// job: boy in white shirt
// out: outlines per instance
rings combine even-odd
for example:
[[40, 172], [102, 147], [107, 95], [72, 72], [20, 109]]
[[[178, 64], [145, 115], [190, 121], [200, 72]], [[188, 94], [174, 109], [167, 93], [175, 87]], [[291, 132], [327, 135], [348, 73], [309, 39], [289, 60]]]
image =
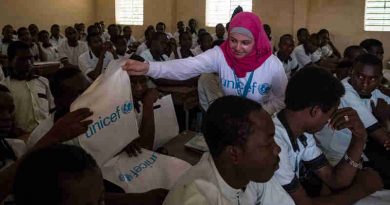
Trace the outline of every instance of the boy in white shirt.
[[90, 50], [85, 52], [80, 55], [78, 63], [80, 69], [89, 80], [94, 81], [100, 74], [104, 72], [108, 65], [114, 58], [119, 59], [114, 50], [113, 46], [111, 42], [107, 42], [103, 43], [103, 41], [100, 36], [101, 35], [94, 33], [96, 34], [90, 34], [87, 36], [87, 40]]
[[14, 31], [12, 26], [11, 25], [7, 25], [3, 27], [2, 32], [3, 37], [2, 38], [0, 42], [0, 57], [6, 57], [7, 55], [7, 50], [10, 43], [13, 42], [13, 33]]
[[113, 39], [115, 41], [113, 41], [115, 49], [115, 52], [119, 59], [125, 58], [128, 59], [135, 53], [131, 53], [127, 45], [128, 45], [128, 43], [126, 37], [122, 35], [120, 35]]
[[193, 51], [194, 51], [195, 56], [200, 54], [204, 52], [209, 49], [213, 48], [213, 41], [211, 35], [208, 33], [206, 32], [199, 35], [198, 42], [198, 46], [195, 47]]
[[332, 59], [337, 62], [341, 57], [341, 55], [330, 39], [329, 31], [325, 29], [321, 29], [318, 33], [319, 37], [320, 38], [322, 42], [320, 50], [321, 50], [322, 56], [324, 58]]
[[305, 42], [310, 38], [310, 34], [307, 28], [300, 28], [299, 30], [298, 28], [297, 35], [298, 45], [302, 45]]
[[[377, 172], [370, 170], [361, 170], [361, 157], [367, 136], [365, 129], [356, 111], [350, 108], [337, 109], [341, 96], [343, 96], [345, 91], [341, 83], [328, 72], [322, 69], [310, 66], [298, 71], [290, 80], [287, 87], [285, 100], [286, 108], [278, 113], [274, 118], [275, 127], [275, 141], [281, 147], [279, 168], [276, 172], [275, 176], [278, 181], [294, 200], [297, 205], [310, 205], [315, 204], [319, 205], [328, 204], [349, 205], [381, 189], [383, 185]], [[344, 158], [336, 166], [332, 167], [316, 144], [313, 134], [321, 129], [328, 123], [334, 130], [349, 129], [353, 134], [353, 138]], [[315, 187], [305, 187], [301, 184], [306, 180], [306, 183], [311, 175], [314, 174], [325, 184], [332, 190], [338, 190], [338, 192], [323, 196], [320, 195], [320, 190], [314, 191]], [[312, 192], [309, 197], [308, 191]]]
[[39, 44], [46, 55], [47, 57], [46, 61], [58, 61], [59, 59], [59, 55], [57, 49], [50, 43], [49, 36], [49, 32], [45, 30], [43, 30], [38, 33]]
[[154, 27], [149, 27], [145, 30], [144, 34], [145, 38], [145, 41], [140, 45], [138, 47], [136, 51], [137, 56], [138, 55], [141, 55], [141, 53], [148, 49], [149, 47], [150, 49], [150, 42], [152, 37], [155, 32]]
[[67, 39], [61, 42], [59, 46], [58, 47], [59, 56], [61, 63], [63, 63], [65, 68], [66, 67], [77, 67], [79, 63], [78, 64], [79, 56], [84, 53], [88, 51], [88, 45], [84, 42], [79, 41], [78, 38], [78, 32], [72, 27], [67, 27], [65, 31], [65, 34]]
[[24, 27], [22, 27], [18, 29], [17, 33], [18, 35], [18, 39], [28, 45], [29, 45], [30, 49], [35, 61], [40, 61], [44, 62], [47, 60], [47, 56], [45, 52], [43, 51], [42, 47], [38, 44], [38, 40], [33, 39], [28, 29]]
[[168, 45], [168, 39], [165, 33], [158, 32], [154, 32], [150, 40], [150, 49], [146, 49], [146, 50], [142, 52], [140, 56], [146, 60], [147, 61], [152, 62], [161, 61], [165, 61], [169, 60], [169, 57], [164, 53], [167, 49]]
[[[234, 96], [227, 96], [218, 99], [211, 105], [205, 117], [203, 131], [205, 139], [210, 151], [204, 154], [200, 162], [188, 170], [177, 182], [171, 190], [163, 203], [167, 205], [217, 204], [221, 204], [221, 199], [226, 204], [237, 205], [241, 204], [250, 205], [260, 204], [265, 205], [277, 204], [284, 205], [295, 204], [292, 200], [272, 176], [278, 167], [278, 154], [281, 150], [276, 144], [274, 140], [274, 127], [271, 118], [262, 108], [260, 104], [245, 98]], [[203, 187], [199, 185], [198, 180], [203, 180], [209, 182], [209, 186]], [[197, 189], [192, 189], [194, 181]], [[206, 194], [212, 190], [213, 196]]]
[[127, 42], [127, 47], [131, 48], [133, 46], [137, 43], [138, 43], [134, 36], [132, 34], [132, 30], [130, 26], [125, 26], [123, 29], [123, 36], [126, 38]]
[[292, 35], [288, 34], [284, 34], [286, 35], [281, 36], [279, 42], [279, 46], [278, 44], [279, 49], [275, 54], [283, 64], [287, 77], [290, 78], [298, 68], [299, 67], [298, 62], [294, 54], [293, 55], [294, 45], [294, 41]]
[[63, 40], [65, 40], [65, 39], [60, 33], [60, 26], [56, 24], [55, 24], [53, 25], [52, 25], [50, 30], [51, 34], [50, 38], [50, 42], [55, 48], [59, 48], [58, 47]]
[[108, 27], [108, 32], [107, 30], [108, 35], [105, 35], [103, 39], [104, 42], [108, 41], [112, 41], [112, 39], [119, 35], [120, 35], [120, 33], [118, 25], [114, 24], [110, 24]]
[[213, 41], [222, 40], [226, 40], [227, 38], [227, 33], [225, 31], [225, 26], [224, 28], [223, 24], [220, 23], [216, 25], [215, 30], [215, 34], [212, 35], [213, 39]]
[[166, 34], [168, 39], [173, 38], [173, 35], [171, 33], [167, 32], [166, 31], [166, 27], [165, 23], [161, 22], [160, 22], [156, 24], [156, 32], [161, 32]]
[[295, 48], [293, 52], [297, 59], [299, 65], [299, 69], [300, 69], [308, 65], [318, 63], [321, 59], [321, 54], [318, 49], [320, 45], [320, 40], [317, 34], [312, 34], [309, 38], [309, 39], [305, 41], [300, 45]]
[[184, 32], [185, 30], [185, 26], [183, 22], [184, 21], [180, 21], [178, 22], [177, 23], [177, 30], [174, 34], [174, 38], [175, 38], [177, 44], [179, 44], [179, 40], [180, 34]]
[[383, 57], [384, 51], [382, 42], [376, 39], [364, 39], [360, 44], [360, 46], [364, 48], [368, 53], [376, 56], [383, 61]]

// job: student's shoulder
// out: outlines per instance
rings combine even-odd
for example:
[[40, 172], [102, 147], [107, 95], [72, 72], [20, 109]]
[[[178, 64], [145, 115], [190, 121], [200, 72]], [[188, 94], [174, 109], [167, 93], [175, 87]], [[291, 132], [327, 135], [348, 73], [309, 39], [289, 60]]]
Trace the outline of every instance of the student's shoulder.
[[279, 146], [283, 146], [284, 147], [289, 145], [289, 143], [288, 134], [286, 129], [280, 121], [276, 116], [275, 114], [272, 118], [273, 121], [275, 126], [275, 140]]
[[46, 77], [40, 76], [39, 76], [33, 80], [37, 81], [35, 82], [41, 83], [48, 86], [49, 85], [49, 81]]
[[89, 55], [89, 51], [87, 51], [83, 52], [79, 57], [79, 60], [87, 60], [90, 56]]

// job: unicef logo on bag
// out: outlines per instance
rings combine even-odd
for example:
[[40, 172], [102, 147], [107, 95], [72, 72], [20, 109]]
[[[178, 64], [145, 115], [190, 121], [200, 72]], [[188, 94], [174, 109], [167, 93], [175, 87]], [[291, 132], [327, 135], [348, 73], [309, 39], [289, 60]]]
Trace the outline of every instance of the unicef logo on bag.
[[271, 85], [267, 83], [263, 83], [265, 84], [261, 84], [258, 88], [258, 90], [259, 94], [264, 95], [268, 94], [271, 88]]
[[121, 109], [124, 114], [127, 114], [131, 112], [133, 108], [133, 104], [129, 101], [126, 102], [122, 105]]

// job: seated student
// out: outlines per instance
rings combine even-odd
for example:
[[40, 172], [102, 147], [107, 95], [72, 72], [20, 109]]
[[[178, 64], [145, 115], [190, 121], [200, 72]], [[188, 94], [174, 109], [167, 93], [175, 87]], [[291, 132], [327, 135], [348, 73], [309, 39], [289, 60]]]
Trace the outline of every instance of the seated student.
[[60, 26], [57, 24], [55, 24], [51, 26], [51, 31], [50, 29], [51, 34], [50, 39], [50, 43], [56, 48], [58, 48], [59, 44], [64, 40], [66, 39], [61, 35], [60, 30]]
[[177, 49], [177, 54], [176, 59], [178, 59], [190, 57], [194, 57], [195, 55], [195, 53], [193, 49], [191, 49], [192, 45], [192, 35], [188, 32], [182, 32], [180, 35], [179, 39], [179, 43], [180, 45]]
[[283, 64], [284, 69], [288, 78], [289, 78], [297, 71], [298, 67], [299, 67], [298, 62], [293, 52], [295, 46], [294, 41], [292, 35], [288, 34], [286, 34], [280, 37], [278, 48], [280, 49], [275, 53], [275, 54]]
[[35, 61], [43, 61], [43, 62], [47, 60], [47, 57], [39, 43], [38, 45], [38, 41], [39, 40], [35, 41], [30, 34], [28, 29], [24, 27], [20, 27], [17, 32], [19, 41], [23, 42], [29, 46], [30, 48], [31, 54], [32, 54]]
[[34, 24], [30, 24], [28, 27], [28, 30], [32, 38], [33, 42], [38, 42], [38, 36], [39, 30], [38, 26]]
[[341, 58], [341, 54], [340, 53], [334, 45], [330, 39], [330, 35], [328, 30], [324, 29], [321, 29], [318, 33], [319, 37], [320, 38], [322, 43], [320, 48], [322, 56], [323, 57], [328, 58], [332, 58], [336, 60], [336, 61]]
[[[306, 67], [295, 74], [290, 80], [287, 86], [285, 98], [286, 108], [278, 113], [274, 118], [275, 130], [275, 141], [280, 147], [281, 151], [279, 155], [280, 159], [279, 168], [275, 173], [275, 177], [293, 199], [297, 205], [318, 204], [318, 205], [327, 204], [349, 205], [381, 189], [383, 185], [379, 175], [374, 171], [366, 169], [361, 170], [361, 157], [367, 135], [363, 125], [356, 111], [350, 108], [337, 109], [341, 98], [345, 91], [341, 83], [328, 72], [322, 69], [314, 67]], [[313, 134], [321, 129], [328, 123], [334, 130], [349, 129], [353, 134], [352, 141], [346, 152], [343, 160], [333, 167], [329, 164], [325, 156], [317, 146]], [[335, 193], [331, 193], [326, 196], [320, 196], [316, 187], [304, 188], [304, 184], [311, 173], [315, 175], [332, 190], [339, 190]], [[307, 195], [309, 190], [312, 196]]]
[[220, 23], [216, 25], [215, 30], [215, 34], [212, 35], [213, 41], [222, 40], [226, 40], [227, 38], [227, 33], [225, 31], [225, 26], [224, 28], [223, 24]]
[[144, 35], [145, 41], [140, 45], [138, 47], [135, 54], [137, 55], [141, 55], [141, 53], [148, 49], [149, 47], [150, 49], [150, 42], [152, 37], [155, 32], [154, 27], [149, 27], [145, 30]]
[[[236, 205], [243, 204], [247, 205], [262, 204], [268, 205], [275, 204], [287, 205], [288, 204], [295, 204], [292, 200], [272, 176], [278, 167], [278, 154], [281, 150], [276, 144], [274, 140], [274, 127], [270, 116], [264, 111], [259, 103], [237, 96], [226, 96], [216, 100], [209, 108], [204, 119], [203, 132], [205, 139], [210, 151], [205, 153], [199, 163], [188, 170], [177, 182], [168, 194], [164, 204], [169, 205], [186, 204], [184, 205], [201, 204], [229, 204]], [[202, 189], [198, 180], [208, 181], [210, 186], [206, 189]]]
[[126, 39], [127, 43], [127, 47], [129, 47], [129, 48], [133, 46], [133, 45], [137, 43], [137, 41], [133, 35], [132, 34], [132, 30], [130, 26], [125, 26], [123, 29], [123, 35]]
[[13, 33], [14, 31], [12, 26], [11, 25], [7, 25], [3, 27], [2, 32], [3, 37], [2, 38], [0, 42], [0, 57], [4, 57], [5, 58], [7, 54], [7, 50], [10, 43], [14, 41], [13, 37]]
[[208, 33], [206, 32], [199, 36], [198, 43], [197, 42], [198, 46], [196, 47], [195, 47], [193, 51], [194, 51], [195, 55], [198, 55], [213, 47], [213, 43], [211, 35]]
[[188, 21], [188, 25], [189, 31], [192, 35], [192, 40], [193, 42], [192, 47], [193, 49], [198, 46], [198, 34], [196, 29], [197, 27], [198, 22], [194, 19], [192, 18]]
[[94, 81], [100, 74], [104, 72], [108, 65], [114, 58], [119, 59], [115, 52], [111, 42], [106, 42], [104, 43], [99, 34], [91, 34], [87, 36], [87, 42], [90, 50], [85, 52], [79, 56], [78, 64], [80, 69], [89, 80]]
[[46, 55], [47, 56], [46, 60], [49, 61], [58, 61], [59, 59], [59, 55], [57, 49], [50, 43], [49, 36], [49, 32], [45, 30], [43, 30], [38, 33], [39, 42], [41, 47], [43, 51]]
[[108, 35], [104, 35], [103, 41], [105, 42], [108, 41], [112, 41], [110, 40], [114, 38], [119, 35], [120, 35], [119, 33], [119, 29], [117, 25], [115, 24], [110, 24], [108, 27], [108, 32], [107, 30]]
[[113, 39], [113, 43], [115, 48], [115, 53], [119, 59], [125, 58], [128, 59], [133, 55], [133, 51], [132, 53], [130, 49], [129, 51], [127, 39], [125, 36], [121, 35], [120, 35]]
[[100, 29], [95, 25], [90, 25], [89, 27], [88, 25], [87, 31], [87, 35], [90, 34], [97, 34], [102, 35], [100, 33]]
[[78, 24], [76, 24], [74, 28], [76, 29], [79, 34], [79, 40], [82, 41], [86, 41], [87, 34], [85, 32], [85, 25], [82, 23]]
[[364, 48], [368, 53], [376, 56], [381, 60], [383, 61], [383, 57], [384, 51], [382, 42], [376, 39], [364, 39], [360, 44], [360, 46]]
[[318, 49], [320, 45], [320, 40], [317, 34], [313, 34], [311, 35], [310, 35], [309, 39], [305, 40], [304, 43], [296, 47], [293, 52], [297, 59], [299, 65], [299, 69], [300, 69], [308, 65], [314, 64], [320, 61], [321, 59], [321, 55], [318, 51]]
[[156, 32], [161, 32], [166, 34], [168, 39], [173, 38], [173, 35], [170, 33], [166, 31], [166, 27], [165, 23], [161, 22], [158, 22], [160, 23], [157, 23], [155, 29], [156, 27]]
[[[381, 175], [384, 180], [386, 189], [390, 187], [390, 171], [388, 158], [390, 145], [390, 135], [385, 131], [386, 123], [390, 116], [390, 98], [378, 90], [382, 76], [382, 62], [376, 56], [369, 54], [364, 54], [356, 58], [353, 68], [353, 72], [351, 78], [345, 78], [342, 82], [346, 92], [345, 96], [341, 98], [340, 108], [351, 107], [356, 110], [362, 120], [368, 135], [368, 142], [366, 146], [365, 153], [370, 163]], [[354, 133], [348, 130], [342, 130], [334, 132], [325, 126], [320, 132], [315, 135], [329, 160], [333, 164], [343, 159], [348, 147], [353, 145]]]
[[347, 47], [344, 51], [344, 56], [340, 63], [338, 63], [336, 70], [336, 75], [339, 80], [341, 80], [351, 75], [352, 73], [352, 69], [353, 63], [358, 56], [366, 53], [365, 49], [361, 47], [356, 45], [354, 45]]
[[49, 84], [47, 79], [43, 77], [34, 75], [32, 68], [33, 58], [29, 46], [23, 42], [19, 41], [11, 43], [8, 49], [8, 69], [10, 72], [10, 79], [5, 81], [6, 86], [10, 89], [15, 103], [15, 111], [16, 127], [21, 129], [26, 132], [30, 132], [42, 121], [49, 115], [50, 110], [54, 108], [53, 99], [49, 88]]
[[276, 49], [273, 42], [272, 35], [271, 36], [272, 31], [270, 25], [266, 24], [263, 25], [263, 26], [268, 38], [270, 43], [273, 50], [274, 52]]
[[177, 45], [179, 42], [179, 38], [180, 34], [184, 32], [185, 30], [185, 26], [183, 21], [179, 21], [178, 23], [177, 21], [177, 30], [174, 34], [174, 38], [175, 38]]
[[140, 56], [146, 60], [147, 61], [152, 62], [161, 61], [165, 61], [169, 60], [169, 57], [164, 53], [167, 49], [168, 45], [168, 39], [165, 33], [158, 32], [154, 32], [150, 40], [150, 48], [142, 52]]
[[59, 57], [64, 66], [69, 67], [77, 67], [79, 63], [78, 61], [81, 54], [88, 51], [88, 45], [84, 42], [79, 41], [78, 38], [78, 32], [72, 27], [67, 27], [65, 31], [65, 34], [67, 39], [63, 41], [62, 41], [58, 47]]
[[297, 32], [298, 46], [301, 45], [309, 39], [310, 35], [310, 34], [307, 28], [299, 28]]

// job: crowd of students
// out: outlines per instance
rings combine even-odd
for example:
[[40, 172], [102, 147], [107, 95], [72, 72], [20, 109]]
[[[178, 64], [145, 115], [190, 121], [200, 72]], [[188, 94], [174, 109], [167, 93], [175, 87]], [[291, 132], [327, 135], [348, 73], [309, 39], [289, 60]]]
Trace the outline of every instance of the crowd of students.
[[[109, 25], [106, 32], [104, 21], [86, 27], [82, 22], [66, 28], [64, 37], [58, 24], [52, 25], [50, 31], [41, 30], [34, 24], [14, 30], [12, 25], [3, 26], [0, 51], [0, 202], [23, 204], [187, 204], [239, 204], [243, 205], [268, 204], [353, 204], [378, 191], [390, 189], [390, 135], [388, 131], [390, 112], [390, 90], [386, 87], [387, 81], [383, 76], [383, 44], [377, 39], [365, 39], [360, 44], [347, 47], [342, 56], [331, 40], [329, 31], [323, 28], [316, 34], [303, 27], [296, 32], [297, 44], [293, 34], [282, 34], [277, 45], [272, 44], [271, 25], [263, 24], [256, 14], [237, 8], [229, 24], [217, 24], [213, 35], [198, 27], [196, 19], [190, 19], [187, 28], [182, 20], [177, 23], [177, 31], [172, 34], [166, 30], [166, 25], [162, 22], [147, 27], [143, 39], [134, 39], [131, 26]], [[194, 87], [198, 90], [200, 110], [203, 116], [202, 132], [210, 151], [203, 154], [201, 160], [184, 174], [170, 190], [158, 189], [143, 193], [126, 193], [102, 177], [101, 171], [92, 156], [81, 149], [76, 137], [85, 132], [92, 121], [86, 119], [93, 114], [87, 107], [71, 112], [70, 106], [105, 70], [112, 61], [127, 59], [122, 69], [128, 72], [139, 126], [139, 137], [124, 148], [130, 156], [137, 156], [141, 147], [153, 151], [156, 123], [152, 106], [160, 98], [159, 88], [163, 86]], [[48, 79], [34, 74], [33, 63], [55, 61], [61, 63], [61, 68]], [[377, 198], [379, 204], [390, 203]]]

